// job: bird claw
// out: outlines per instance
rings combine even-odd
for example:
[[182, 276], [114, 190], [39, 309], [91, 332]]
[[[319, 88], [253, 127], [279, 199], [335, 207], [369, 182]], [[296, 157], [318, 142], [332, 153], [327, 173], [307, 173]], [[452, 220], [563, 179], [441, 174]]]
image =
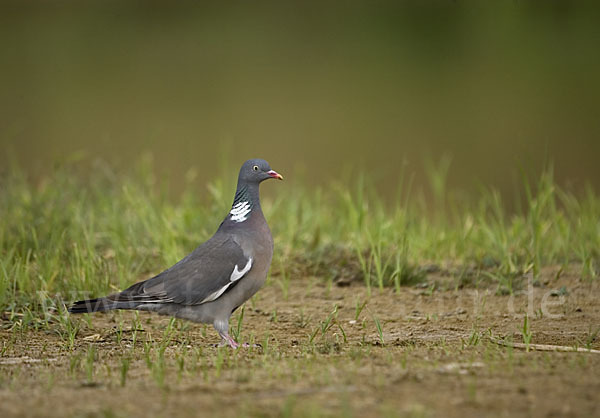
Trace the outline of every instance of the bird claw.
[[222, 340], [219, 344], [214, 344], [213, 346], [217, 348], [228, 346], [234, 349], [245, 348], [257, 348], [262, 349], [262, 345], [258, 344], [254, 344], [244, 343], [241, 344], [236, 342], [232, 337], [228, 336], [226, 337], [224, 336]]
[[221, 334], [222, 340], [217, 346], [218, 347], [223, 347], [228, 346], [234, 349], [240, 348], [240, 344], [235, 341], [231, 336], [225, 334]]

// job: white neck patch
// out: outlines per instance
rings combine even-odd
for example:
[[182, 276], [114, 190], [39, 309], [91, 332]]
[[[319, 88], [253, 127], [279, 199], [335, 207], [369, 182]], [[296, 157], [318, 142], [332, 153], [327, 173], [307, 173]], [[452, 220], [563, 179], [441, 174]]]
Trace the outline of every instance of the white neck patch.
[[244, 222], [249, 217], [247, 216], [251, 210], [249, 202], [245, 201], [246, 202], [240, 202], [233, 206], [230, 212], [231, 220], [238, 222]]

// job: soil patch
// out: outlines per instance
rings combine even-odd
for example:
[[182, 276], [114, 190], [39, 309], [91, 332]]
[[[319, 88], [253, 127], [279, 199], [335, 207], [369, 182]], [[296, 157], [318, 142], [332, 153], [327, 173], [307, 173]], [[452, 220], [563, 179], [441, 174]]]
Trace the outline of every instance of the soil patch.
[[501, 294], [494, 289], [446, 289], [444, 277], [429, 277], [426, 284], [418, 288], [402, 288], [401, 292], [373, 289], [370, 296], [363, 285], [328, 286], [318, 278], [294, 279], [286, 290], [275, 279], [233, 316], [231, 324], [242, 340], [262, 346], [235, 350], [213, 347], [219, 337], [210, 327], [143, 313], [117, 312], [75, 318], [78, 331], [71, 347], [63, 325], [53, 323], [39, 330], [20, 331], [5, 319], [1, 333], [0, 382], [0, 416], [63, 416], [310, 416], [442, 416], [446, 417], [511, 416], [595, 416], [600, 392], [600, 355], [587, 353], [541, 352], [516, 349], [492, 343], [487, 336], [522, 343], [529, 335], [531, 343], [584, 347], [600, 350], [599, 281], [580, 281], [576, 268], [558, 275], [557, 268], [547, 268], [539, 281], [525, 280], [515, 295]]

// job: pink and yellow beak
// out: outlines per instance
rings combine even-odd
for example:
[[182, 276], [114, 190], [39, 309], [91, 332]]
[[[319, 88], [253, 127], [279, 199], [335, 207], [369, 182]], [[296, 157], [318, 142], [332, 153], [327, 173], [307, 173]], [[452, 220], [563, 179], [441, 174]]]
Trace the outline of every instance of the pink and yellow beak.
[[277, 171], [271, 170], [266, 173], [271, 177], [279, 180], [283, 180], [283, 176], [276, 172]]

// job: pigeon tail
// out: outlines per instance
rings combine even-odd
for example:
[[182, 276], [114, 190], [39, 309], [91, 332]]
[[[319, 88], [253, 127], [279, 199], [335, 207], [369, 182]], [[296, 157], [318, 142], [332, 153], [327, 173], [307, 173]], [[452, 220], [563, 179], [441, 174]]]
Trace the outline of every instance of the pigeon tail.
[[118, 302], [111, 301], [104, 298], [96, 298], [94, 299], [84, 300], [75, 302], [72, 306], [68, 308], [68, 312], [75, 314], [97, 312], [104, 312], [109, 310], [118, 309], [123, 309]]

